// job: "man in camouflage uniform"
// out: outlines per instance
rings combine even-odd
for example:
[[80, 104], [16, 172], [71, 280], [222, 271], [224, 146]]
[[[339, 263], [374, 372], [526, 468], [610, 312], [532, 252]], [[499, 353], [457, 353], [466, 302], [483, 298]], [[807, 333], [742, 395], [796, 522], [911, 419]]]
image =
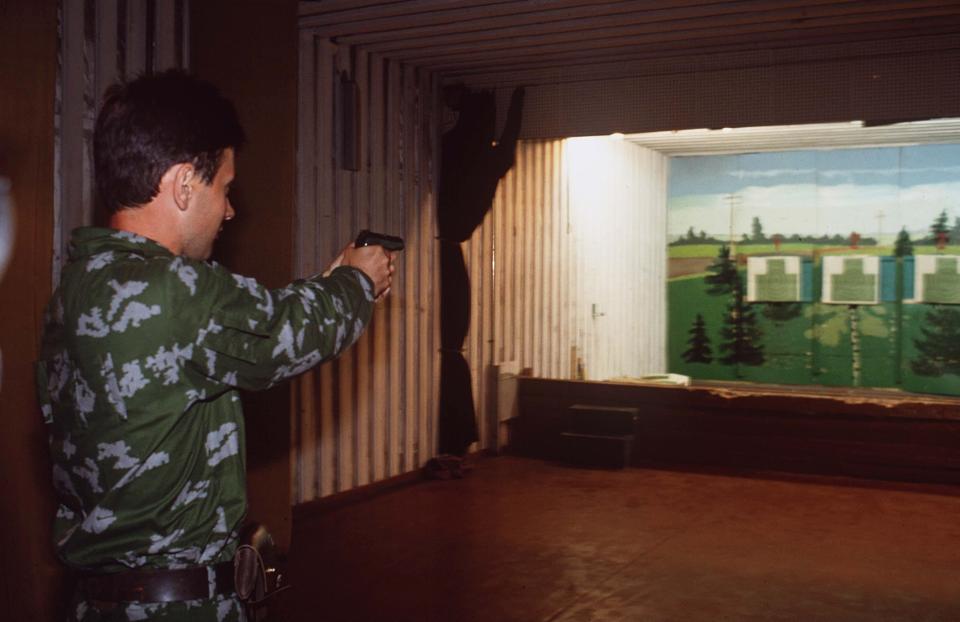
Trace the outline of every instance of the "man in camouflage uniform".
[[36, 368], [42, 411], [49, 434], [58, 507], [53, 533], [60, 558], [80, 576], [71, 614], [78, 620], [240, 620], [245, 616], [230, 581], [238, 531], [246, 511], [243, 417], [237, 389], [266, 389], [340, 353], [360, 336], [371, 316], [374, 300], [388, 290], [393, 259], [380, 247], [346, 248], [326, 276], [316, 276], [274, 291], [207, 260], [222, 224], [235, 215], [227, 195], [234, 173], [234, 153], [244, 138], [233, 107], [211, 86], [181, 73], [168, 72], [114, 87], [108, 94], [95, 128], [95, 172], [99, 198], [112, 213], [111, 229], [83, 228], [73, 232], [69, 263], [48, 307], [41, 358]]

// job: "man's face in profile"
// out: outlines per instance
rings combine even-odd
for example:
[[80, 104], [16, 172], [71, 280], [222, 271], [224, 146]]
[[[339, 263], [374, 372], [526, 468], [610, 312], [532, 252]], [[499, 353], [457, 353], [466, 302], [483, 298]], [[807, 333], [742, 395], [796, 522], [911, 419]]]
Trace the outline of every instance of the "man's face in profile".
[[212, 255], [214, 243], [225, 221], [233, 218], [235, 213], [228, 196], [235, 173], [235, 156], [233, 148], [225, 148], [217, 173], [209, 184], [205, 183], [199, 175], [194, 178], [186, 229], [183, 233], [184, 241], [182, 251], [183, 255], [193, 259], [206, 260]]

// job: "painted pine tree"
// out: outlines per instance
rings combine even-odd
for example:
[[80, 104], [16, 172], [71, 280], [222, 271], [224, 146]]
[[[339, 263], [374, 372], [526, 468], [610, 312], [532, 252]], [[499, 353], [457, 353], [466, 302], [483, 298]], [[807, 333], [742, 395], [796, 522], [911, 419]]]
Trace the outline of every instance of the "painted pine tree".
[[730, 254], [730, 249], [726, 244], [722, 244], [714, 261], [707, 269], [710, 274], [705, 277], [705, 281], [707, 285], [707, 293], [711, 295], [724, 295], [732, 293], [735, 288], [735, 282], [740, 281], [735, 263]]
[[914, 254], [913, 245], [908, 232], [903, 227], [898, 234], [895, 242], [894, 255], [898, 257], [912, 256]]
[[945, 374], [960, 374], [960, 309], [947, 305], [933, 305], [924, 318], [924, 325], [921, 329], [921, 338], [914, 340], [914, 344], [920, 355], [911, 361], [911, 367], [915, 373], [925, 376], [941, 376]]
[[688, 341], [688, 349], [682, 353], [683, 359], [688, 363], [710, 363], [713, 359], [709, 336], [707, 336], [705, 322], [702, 314], [698, 313], [690, 330], [690, 338]]
[[950, 229], [948, 225], [948, 217], [945, 209], [940, 214], [934, 221], [930, 228], [933, 239], [936, 244], [938, 249], [943, 249], [945, 245], [949, 242], [950, 236]]
[[751, 240], [755, 242], [763, 242], [767, 239], [763, 231], [763, 227], [759, 217], [754, 217], [751, 225], [752, 235]]
[[722, 355], [719, 360], [724, 364], [737, 366], [736, 375], [741, 378], [740, 365], [760, 365], [765, 361], [762, 341], [762, 331], [758, 325], [756, 316], [753, 307], [744, 300], [743, 284], [738, 274], [734, 280], [732, 296], [724, 322], [721, 334], [725, 341], [720, 346], [720, 351]]

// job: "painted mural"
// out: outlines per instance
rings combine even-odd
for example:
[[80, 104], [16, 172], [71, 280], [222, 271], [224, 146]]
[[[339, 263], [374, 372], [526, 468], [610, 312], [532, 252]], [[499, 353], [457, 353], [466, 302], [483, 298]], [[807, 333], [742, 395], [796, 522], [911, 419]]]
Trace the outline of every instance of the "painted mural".
[[896, 148], [821, 150], [671, 158], [668, 202], [668, 350], [670, 370], [696, 378], [849, 387], [883, 387], [960, 396], [960, 145], [928, 145]]

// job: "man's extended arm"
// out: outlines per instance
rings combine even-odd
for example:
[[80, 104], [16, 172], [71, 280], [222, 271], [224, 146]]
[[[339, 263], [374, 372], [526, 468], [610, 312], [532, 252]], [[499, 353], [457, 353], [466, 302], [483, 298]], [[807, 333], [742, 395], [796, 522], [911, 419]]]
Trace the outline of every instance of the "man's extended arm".
[[214, 383], [253, 390], [266, 388], [301, 373], [322, 362], [338, 355], [357, 340], [371, 318], [375, 294], [374, 284], [362, 270], [345, 265], [334, 269], [330, 275], [297, 281], [281, 289], [269, 290], [253, 279], [232, 274], [220, 268], [209, 268], [217, 273], [209, 275], [216, 283], [215, 306], [209, 311], [209, 319], [194, 338], [195, 349], [191, 362], [192, 368]]

